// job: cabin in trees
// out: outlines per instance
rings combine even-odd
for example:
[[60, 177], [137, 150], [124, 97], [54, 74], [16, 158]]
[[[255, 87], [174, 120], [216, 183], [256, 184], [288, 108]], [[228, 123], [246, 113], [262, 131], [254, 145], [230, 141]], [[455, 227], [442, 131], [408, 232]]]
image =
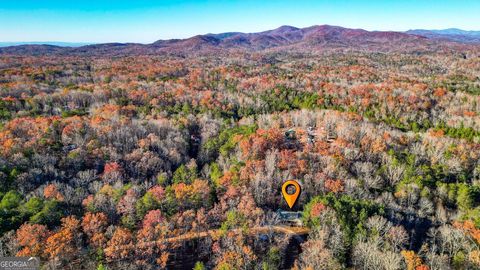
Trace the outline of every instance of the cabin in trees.
[[281, 223], [286, 225], [299, 227], [303, 226], [302, 216], [302, 212], [298, 211], [284, 211], [279, 209], [277, 212], [278, 215]]

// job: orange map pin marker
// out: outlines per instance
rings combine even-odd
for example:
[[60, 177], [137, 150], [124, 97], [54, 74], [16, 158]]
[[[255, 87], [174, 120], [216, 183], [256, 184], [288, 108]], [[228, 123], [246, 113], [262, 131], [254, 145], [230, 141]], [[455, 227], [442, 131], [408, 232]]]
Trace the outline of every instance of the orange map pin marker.
[[[296, 201], [300, 193], [301, 189], [299, 183], [294, 180], [289, 180], [285, 182], [284, 183], [282, 187], [282, 193], [285, 200], [290, 208], [292, 208]], [[295, 192], [292, 194], [287, 193], [287, 187], [289, 187], [290, 186], [294, 186], [295, 188]]]

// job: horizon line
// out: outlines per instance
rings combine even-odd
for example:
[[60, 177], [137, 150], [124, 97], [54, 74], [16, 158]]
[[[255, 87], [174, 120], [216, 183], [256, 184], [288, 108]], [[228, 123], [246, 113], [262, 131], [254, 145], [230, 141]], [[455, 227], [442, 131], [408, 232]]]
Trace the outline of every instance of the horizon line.
[[[418, 28], [405, 30], [404, 31], [396, 30], [368, 30], [364, 28], [359, 28], [347, 27], [338, 25], [326, 24], [317, 24], [309, 26], [303, 27], [298, 27], [284, 24], [275, 28], [254, 32], [229, 31], [225, 32], [211, 33], [197, 34], [190, 36], [181, 38], [159, 39], [152, 42], [119, 41], [94, 42], [80, 41], [0, 41], [0, 47], [14, 46], [25, 45], [50, 45], [55, 46], [54, 43], [63, 44], [76, 44], [79, 46], [72, 46], [77, 47], [92, 45], [115, 43], [124, 44], [135, 44], [148, 45], [160, 41], [178, 40], [187, 39], [198, 36], [213, 35], [228, 33], [251, 34], [260, 33], [273, 30], [278, 29], [282, 27], [291, 27], [301, 29], [318, 26], [326, 26], [339, 27], [348, 29], [363, 30], [370, 32], [394, 32], [405, 33], [409, 31], [423, 31], [421, 30], [430, 31], [455, 30], [459, 30], [467, 32], [480, 32], [480, 30], [466, 30], [461, 28], [455, 27], [451, 27], [439, 29]], [[12, 45], [5, 45], [9, 43], [12, 43]], [[2, 44], [7, 46], [1, 46]]]

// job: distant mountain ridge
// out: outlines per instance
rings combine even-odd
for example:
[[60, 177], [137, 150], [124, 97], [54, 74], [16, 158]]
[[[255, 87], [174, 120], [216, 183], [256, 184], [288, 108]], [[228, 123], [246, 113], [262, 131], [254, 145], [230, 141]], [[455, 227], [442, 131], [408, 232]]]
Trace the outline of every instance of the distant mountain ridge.
[[261, 50], [286, 46], [307, 47], [336, 47], [340, 48], [345, 47], [362, 47], [368, 43], [372, 44], [384, 45], [396, 40], [401, 40], [413, 42], [421, 41], [424, 37], [397, 32], [368, 31], [361, 29], [352, 29], [336, 26], [324, 25], [302, 28], [298, 28], [290, 26], [282, 26], [276, 29], [255, 33], [227, 33], [200, 35], [182, 40], [161, 40], [151, 44], [160, 47], [170, 47], [173, 45], [177, 48], [195, 50], [201, 49], [207, 47], [232, 48], [243, 48], [257, 50]]
[[361, 29], [351, 29], [338, 26], [322, 25], [301, 28], [285, 25], [275, 29], [254, 33], [229, 32], [225, 33], [199, 35], [185, 39], [159, 40], [151, 44], [129, 43], [114, 43], [96, 44], [77, 47], [66, 47], [50, 45], [23, 45], [0, 48], [0, 54], [45, 55], [51, 54], [72, 55], [108, 55], [143, 54], [159, 54], [163, 53], [180, 54], [217, 53], [235, 51], [289, 50], [306, 51], [331, 50], [357, 50], [380, 51], [415, 51], [436, 50], [440, 48], [470, 46], [473, 42], [463, 42], [443, 37], [439, 37], [428, 30], [413, 30], [405, 32], [383, 31], [369, 31]]
[[466, 43], [480, 43], [480, 31], [469, 31], [463, 30], [456, 28], [448, 28], [450, 29], [436, 30], [432, 30], [418, 29], [406, 31], [406, 33], [411, 34], [415, 34], [424, 36], [428, 38], [435, 39], [443, 39], [457, 42]]
[[48, 41], [40, 42], [36, 41], [33, 41], [29, 42], [0, 42], [0, 47], [18, 46], [21, 45], [47, 45], [65, 47], [79, 47], [94, 44], [91, 42], [64, 42]]

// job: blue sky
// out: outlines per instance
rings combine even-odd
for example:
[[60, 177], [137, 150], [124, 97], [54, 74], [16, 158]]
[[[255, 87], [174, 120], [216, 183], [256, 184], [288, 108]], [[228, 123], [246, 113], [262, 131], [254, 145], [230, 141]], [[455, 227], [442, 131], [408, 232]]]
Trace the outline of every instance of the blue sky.
[[284, 25], [303, 27], [320, 24], [326, 24], [371, 30], [405, 30], [417, 28], [438, 29], [454, 27], [470, 30], [480, 30], [480, 1], [472, 0], [451, 1], [443, 0], [366, 1], [340, 0], [323, 1], [281, 0], [195, 1], [185, 1], [167, 0], [163, 1], [131, 0], [125, 1], [121, 0], [113, 1], [98, 0], [94, 1], [44, 0], [0, 0], [0, 41], [53, 41], [76, 42], [134, 42], [149, 43], [159, 39], [184, 38], [199, 34], [226, 32], [230, 31], [255, 32], [271, 29]]

